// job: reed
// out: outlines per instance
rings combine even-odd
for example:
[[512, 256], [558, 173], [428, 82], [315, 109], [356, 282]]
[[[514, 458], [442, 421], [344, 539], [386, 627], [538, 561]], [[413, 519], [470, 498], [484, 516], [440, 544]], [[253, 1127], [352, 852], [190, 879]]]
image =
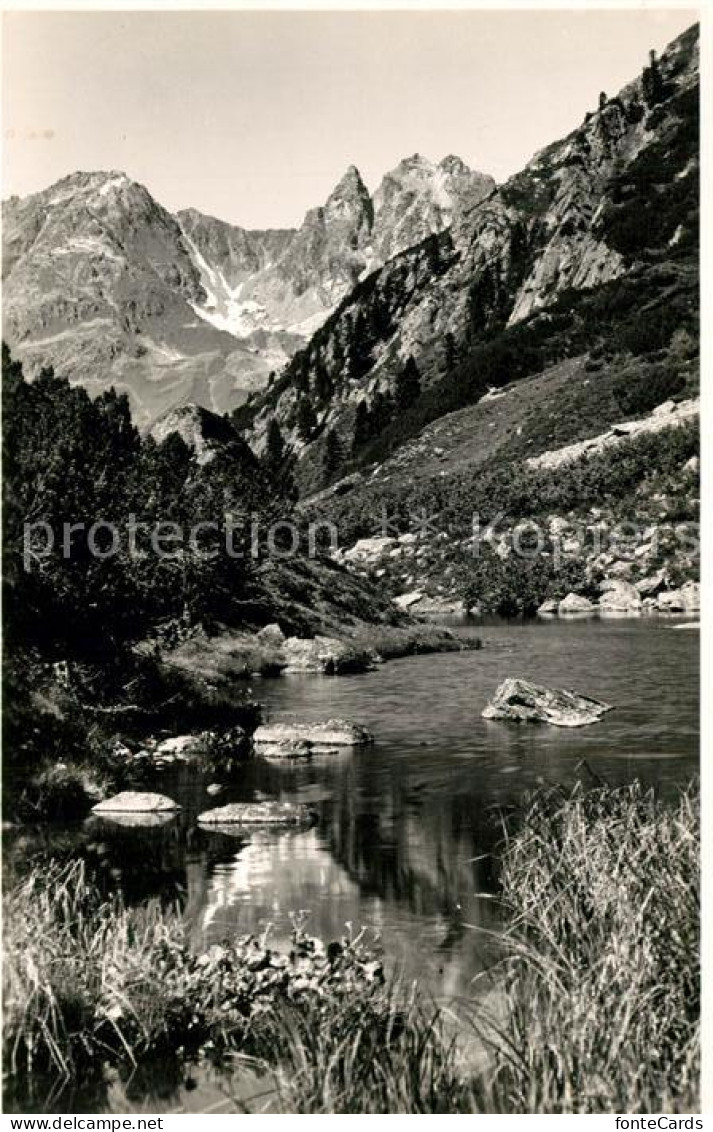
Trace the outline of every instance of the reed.
[[699, 824], [697, 788], [688, 788], [671, 807], [635, 782], [627, 787], [546, 791], [535, 796], [518, 831], [506, 840], [502, 860], [502, 894], [507, 922], [506, 943], [509, 953], [503, 969], [506, 1025], [493, 1027], [497, 1067], [491, 1086], [494, 1111], [565, 1113], [698, 1111], [699, 1037]]

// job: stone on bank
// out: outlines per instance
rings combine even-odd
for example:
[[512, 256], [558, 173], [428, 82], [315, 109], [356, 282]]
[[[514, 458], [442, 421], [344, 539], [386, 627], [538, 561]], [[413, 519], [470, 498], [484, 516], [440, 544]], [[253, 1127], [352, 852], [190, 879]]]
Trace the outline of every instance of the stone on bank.
[[94, 813], [100, 814], [129, 813], [162, 813], [181, 810], [180, 805], [170, 798], [161, 794], [149, 792], [132, 791], [128, 790], [119, 793], [97, 804], [92, 808]]

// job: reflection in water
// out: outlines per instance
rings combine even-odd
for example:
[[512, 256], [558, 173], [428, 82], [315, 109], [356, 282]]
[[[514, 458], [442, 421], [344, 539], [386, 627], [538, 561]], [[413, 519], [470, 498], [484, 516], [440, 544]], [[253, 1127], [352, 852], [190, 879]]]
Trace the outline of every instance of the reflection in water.
[[[156, 786], [183, 806], [175, 820], [163, 828], [132, 828], [93, 819], [76, 829], [44, 829], [33, 836], [22, 830], [8, 841], [8, 855], [27, 859], [33, 855], [84, 856], [110, 889], [121, 888], [130, 902], [153, 896], [181, 903], [193, 946], [200, 948], [235, 933], [270, 931], [276, 942], [288, 942], [295, 915], [307, 914], [306, 930], [330, 939], [364, 927], [381, 935], [386, 961], [442, 999], [469, 993], [472, 978], [497, 954], [486, 930], [498, 929], [491, 850], [501, 834], [501, 815], [538, 784], [571, 783], [585, 775], [616, 783], [638, 777], [667, 794], [697, 770], [698, 720], [698, 635], [670, 632], [670, 621], [643, 620], [495, 625], [478, 628], [486, 646], [478, 652], [397, 660], [372, 673], [342, 678], [299, 677], [263, 682], [259, 694], [272, 718], [289, 714], [305, 721], [343, 715], [366, 725], [377, 736], [375, 747], [297, 763], [256, 761], [245, 765], [220, 802], [279, 798], [308, 803], [319, 813], [319, 825], [309, 830], [209, 831], [196, 827], [196, 815], [214, 804], [205, 792], [208, 781], [181, 765], [162, 772]], [[573, 688], [616, 705], [600, 724], [577, 731], [485, 721], [480, 713], [500, 681], [510, 675]]]

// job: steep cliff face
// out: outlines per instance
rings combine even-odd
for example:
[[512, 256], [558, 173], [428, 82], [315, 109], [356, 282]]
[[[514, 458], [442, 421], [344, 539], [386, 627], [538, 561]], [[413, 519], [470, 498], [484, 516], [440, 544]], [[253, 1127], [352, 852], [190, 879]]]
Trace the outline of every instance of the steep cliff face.
[[[646, 278], [639, 294], [664, 305], [672, 289], [694, 286], [697, 202], [698, 31], [692, 27], [614, 98], [601, 94], [599, 105], [573, 133], [536, 154], [523, 171], [478, 202], [465, 201], [451, 213], [450, 226], [388, 261], [380, 271], [359, 283], [315, 335], [306, 350], [298, 353], [256, 411], [252, 435], [259, 446], [268, 417], [275, 414], [291, 440], [303, 469], [303, 486], [318, 487], [326, 432], [335, 430], [347, 455], [355, 434], [355, 413], [360, 401], [377, 417], [386, 398], [386, 406], [409, 355], [416, 359], [421, 384], [420, 404], [430, 397], [429, 420], [440, 414], [436, 388], [458, 380], [459, 371], [482, 345], [512, 330], [537, 324], [530, 337], [540, 340], [554, 331], [548, 311], [622, 282]], [[315, 411], [312, 429], [299, 428], [306, 398]], [[560, 336], [561, 357], [584, 344], [578, 329], [575, 344]], [[450, 389], [441, 412], [458, 407], [457, 390]], [[383, 213], [390, 190], [374, 198]], [[472, 400], [472, 389], [464, 389], [462, 405]]]
[[469, 210], [490, 195], [496, 188], [493, 178], [470, 169], [459, 157], [450, 155], [436, 165], [418, 154], [402, 161], [393, 171], [386, 174], [375, 194], [373, 203], [375, 220], [371, 241], [374, 253], [373, 266], [382, 265], [398, 253], [449, 227], [458, 216], [465, 216]]

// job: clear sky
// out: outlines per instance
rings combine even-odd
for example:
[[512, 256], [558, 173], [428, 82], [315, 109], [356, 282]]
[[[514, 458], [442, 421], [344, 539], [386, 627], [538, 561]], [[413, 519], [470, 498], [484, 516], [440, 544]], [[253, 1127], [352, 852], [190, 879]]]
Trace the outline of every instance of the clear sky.
[[173, 210], [189, 206], [248, 227], [298, 225], [306, 209], [322, 202], [349, 164], [356, 164], [371, 189], [402, 157], [418, 152], [437, 160], [451, 152], [500, 181], [520, 168], [537, 149], [571, 130], [596, 103], [600, 89], [614, 94], [646, 64], [649, 47], [659, 50], [697, 18], [696, 10], [638, 8], [628, 11], [298, 12], [8, 12], [3, 18], [3, 196], [35, 192], [74, 170], [119, 169], [145, 184], [161, 203]]

